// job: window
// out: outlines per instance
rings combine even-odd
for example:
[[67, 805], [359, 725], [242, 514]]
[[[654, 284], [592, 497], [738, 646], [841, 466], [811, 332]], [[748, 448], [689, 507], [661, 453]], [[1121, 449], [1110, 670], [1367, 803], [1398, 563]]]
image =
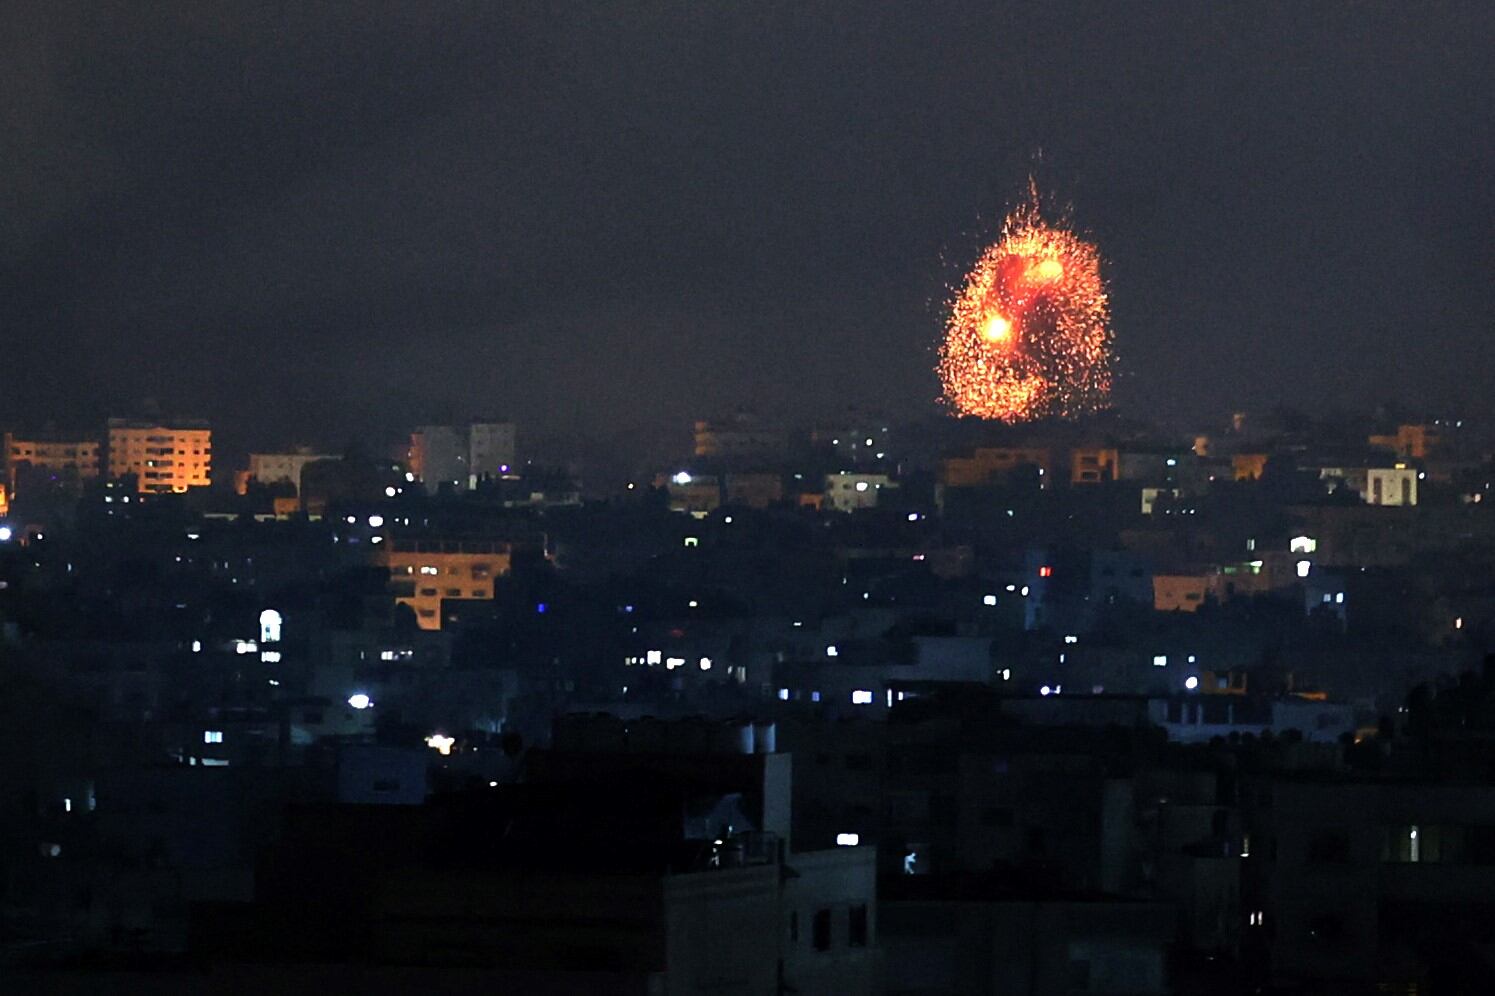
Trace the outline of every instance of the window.
[[820, 909], [814, 915], [812, 929], [812, 943], [815, 950], [820, 951], [828, 951], [831, 947], [831, 911], [827, 909]]
[[868, 907], [864, 904], [852, 906], [849, 911], [849, 920], [848, 943], [850, 947], [866, 947], [868, 942]]
[[208, 730], [203, 732], [203, 740], [205, 744], [219, 744], [223, 742], [223, 731]]

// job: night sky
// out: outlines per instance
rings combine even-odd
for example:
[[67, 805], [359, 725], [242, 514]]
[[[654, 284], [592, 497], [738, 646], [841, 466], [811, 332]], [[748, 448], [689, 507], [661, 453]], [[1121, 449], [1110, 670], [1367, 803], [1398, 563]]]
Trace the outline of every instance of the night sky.
[[0, 5], [0, 421], [85, 423], [156, 397], [164, 409], [203, 414], [250, 446], [316, 441], [476, 413], [515, 417], [529, 436], [680, 433], [688, 419], [745, 404], [798, 419], [868, 403], [905, 417], [931, 412], [939, 386], [931, 370], [945, 294], [1035, 171], [1105, 252], [1123, 372], [1117, 401], [1132, 414], [1179, 418], [1274, 406], [1371, 408], [1384, 402], [1493, 415], [1492, 64], [1495, 4], [935, 3], [405, 4], [79, 3], [32, 0]]

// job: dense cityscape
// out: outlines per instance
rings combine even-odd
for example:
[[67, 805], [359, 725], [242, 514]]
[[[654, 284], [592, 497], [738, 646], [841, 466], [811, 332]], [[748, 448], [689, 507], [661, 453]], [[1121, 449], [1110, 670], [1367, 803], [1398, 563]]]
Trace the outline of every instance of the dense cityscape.
[[357, 3], [17, 1], [6, 5], [0, 55], [0, 996], [1488, 996], [1495, 991], [1495, 496], [1495, 323], [1495, 4], [1382, 0], [943, 0], [938, 4], [712, 0], [361, 0]]
[[866, 411], [798, 429], [745, 411], [695, 423], [693, 449], [600, 493], [570, 469], [526, 461], [522, 426], [495, 420], [419, 426], [384, 452], [215, 454], [207, 421], [156, 417], [6, 433], [0, 593], [7, 770], [3, 803], [5, 964], [83, 989], [152, 969], [154, 984], [311, 988], [350, 971], [391, 990], [480, 977], [514, 992], [1155, 993], [1485, 977], [1495, 856], [1495, 690], [1488, 667], [1495, 616], [1492, 437], [1456, 419], [1313, 418], [1280, 409], [1179, 433], [1116, 415], [1014, 426], [951, 417], [898, 425]]

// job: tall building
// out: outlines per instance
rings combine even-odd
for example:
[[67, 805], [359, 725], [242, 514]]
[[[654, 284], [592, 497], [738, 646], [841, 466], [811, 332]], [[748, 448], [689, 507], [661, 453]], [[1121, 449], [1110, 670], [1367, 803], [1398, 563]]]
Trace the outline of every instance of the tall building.
[[408, 462], [410, 472], [422, 481], [428, 493], [436, 493], [443, 484], [450, 484], [460, 490], [475, 488], [479, 480], [508, 473], [516, 461], [516, 428], [513, 422], [474, 421], [458, 426], [427, 425], [418, 427], [411, 435]]
[[96, 478], [100, 471], [100, 444], [98, 440], [85, 438], [82, 433], [59, 433], [48, 431], [39, 433], [28, 433], [24, 438], [8, 432], [4, 436], [5, 478], [11, 494], [17, 493], [17, 478], [26, 475], [27, 470], [47, 473], [76, 482]]
[[193, 487], [207, 487], [211, 481], [211, 431], [206, 420], [145, 420], [111, 419], [108, 424], [108, 475], [115, 479], [134, 474], [139, 493], [183, 493]]

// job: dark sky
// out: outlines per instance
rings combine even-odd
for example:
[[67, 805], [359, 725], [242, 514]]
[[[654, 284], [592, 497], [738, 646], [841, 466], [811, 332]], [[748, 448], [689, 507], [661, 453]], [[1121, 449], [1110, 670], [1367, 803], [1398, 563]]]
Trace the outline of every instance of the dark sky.
[[1117, 398], [1133, 414], [1193, 415], [1286, 402], [1306, 407], [1450, 404], [1493, 415], [1492, 66], [1495, 6], [1488, 3], [844, 3], [456, 4], [83, 3], [0, 1], [0, 420], [90, 420], [155, 396], [166, 409], [199, 412], [258, 447], [483, 412], [516, 417], [531, 434], [679, 430], [690, 417], [746, 404], [796, 417], [878, 402], [899, 416], [928, 412], [939, 387], [931, 371], [944, 295], [1034, 169], [1103, 247], [1125, 375]]

